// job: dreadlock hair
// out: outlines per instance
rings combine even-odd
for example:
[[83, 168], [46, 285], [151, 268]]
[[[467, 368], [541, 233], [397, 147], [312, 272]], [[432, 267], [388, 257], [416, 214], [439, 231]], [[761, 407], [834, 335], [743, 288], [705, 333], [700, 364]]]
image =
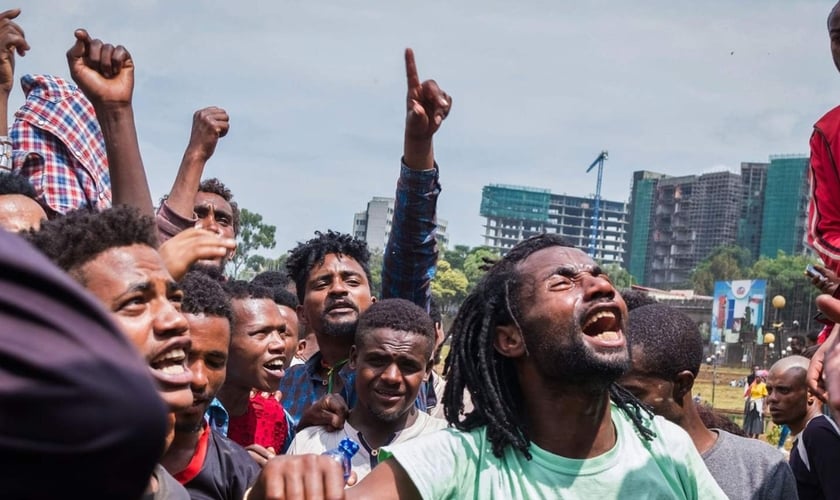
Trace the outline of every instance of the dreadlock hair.
[[16, 173], [4, 172], [0, 172], [0, 195], [11, 195], [15, 194], [22, 195], [37, 201], [37, 195], [35, 189], [28, 179], [25, 177]]
[[230, 204], [232, 211], [232, 221], [235, 235], [239, 235], [240, 225], [240, 210], [236, 202], [232, 201], [233, 195], [229, 188], [217, 178], [211, 178], [200, 181], [198, 192], [202, 192], [215, 194], [221, 197]]
[[434, 348], [435, 336], [434, 324], [430, 316], [421, 308], [409, 300], [397, 298], [392, 298], [375, 302], [364, 312], [359, 316], [358, 325], [356, 329], [354, 342], [357, 346], [376, 328], [386, 328], [397, 331], [411, 333], [422, 337], [427, 341], [425, 356], [426, 360], [430, 359]]
[[182, 313], [220, 317], [227, 318], [231, 326], [233, 322], [233, 315], [230, 300], [222, 286], [217, 280], [201, 272], [191, 271], [186, 274], [179, 283], [184, 295], [182, 303]]
[[145, 245], [157, 250], [158, 246], [156, 224], [150, 216], [141, 216], [137, 208], [121, 205], [99, 212], [84, 210], [72, 211], [62, 217], [44, 222], [38, 231], [31, 230], [23, 236], [60, 268], [85, 286], [85, 277], [78, 272], [80, 267], [93, 260], [100, 254], [113, 248], [132, 246], [136, 244]]
[[[444, 411], [447, 421], [464, 432], [484, 425], [495, 456], [501, 457], [506, 447], [511, 446], [522, 453], [527, 459], [531, 459], [529, 435], [520, 411], [523, 406], [522, 395], [513, 361], [495, 351], [494, 340], [496, 327], [517, 323], [517, 317], [521, 317], [520, 300], [523, 284], [527, 282], [517, 269], [518, 264], [537, 251], [554, 246], [574, 247], [557, 234], [541, 234], [520, 242], [487, 271], [476, 287], [463, 302], [451, 328], [453, 334], [450, 353], [446, 361], [447, 383], [444, 395]], [[644, 439], [651, 439], [655, 434], [643, 424], [642, 411], [649, 412], [627, 391], [614, 383], [608, 388], [611, 399], [633, 422]], [[463, 410], [463, 391], [469, 390], [475, 409], [461, 418]]]
[[628, 312], [627, 339], [633, 347], [633, 353], [641, 353], [641, 359], [633, 359], [634, 369], [638, 369], [669, 382], [674, 380], [681, 371], [689, 370], [696, 378], [703, 360], [703, 344], [701, 335], [695, 322], [684, 313], [664, 304], [657, 303], [639, 307]]
[[329, 230], [325, 233], [315, 231], [316, 237], [311, 239], [304, 243], [299, 243], [289, 254], [286, 265], [289, 275], [295, 283], [299, 302], [303, 303], [306, 292], [306, 284], [311, 270], [315, 267], [323, 264], [327, 254], [335, 254], [341, 257], [349, 257], [356, 261], [363, 269], [369, 286], [372, 280], [369, 268], [370, 254], [366, 242], [354, 238], [350, 235]]

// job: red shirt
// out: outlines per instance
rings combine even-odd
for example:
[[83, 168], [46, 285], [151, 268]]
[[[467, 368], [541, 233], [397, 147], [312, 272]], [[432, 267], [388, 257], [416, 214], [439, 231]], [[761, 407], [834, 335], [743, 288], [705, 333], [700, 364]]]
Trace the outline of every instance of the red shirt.
[[281, 453], [285, 447], [285, 443], [288, 432], [288, 425], [283, 407], [273, 394], [265, 398], [261, 393], [257, 393], [250, 399], [247, 411], [242, 416], [230, 416], [228, 432], [228, 438], [244, 447], [254, 444], [260, 445], [266, 448], [271, 448], [277, 453]]

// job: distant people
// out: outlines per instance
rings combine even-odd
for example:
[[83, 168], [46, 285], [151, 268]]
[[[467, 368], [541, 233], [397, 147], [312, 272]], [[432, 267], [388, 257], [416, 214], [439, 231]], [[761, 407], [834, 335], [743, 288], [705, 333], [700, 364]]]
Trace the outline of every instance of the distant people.
[[745, 388], [744, 398], [746, 405], [743, 428], [749, 437], [757, 438], [764, 433], [764, 411], [765, 399], [768, 394], [765, 381], [766, 371], [760, 370], [755, 374], [754, 380]]
[[[139, 498], [148, 486], [165, 441], [167, 410], [153, 384], [148, 361], [138, 356], [138, 338], [129, 340], [114, 321], [116, 313], [108, 314], [101, 303], [31, 246], [18, 237], [0, 230], [0, 378], [0, 419], [3, 423], [0, 441], [1, 478], [4, 498], [52, 499], [78, 495], [88, 498]], [[0, 14], [0, 19], [11, 20], [20, 12], [16, 9]], [[0, 20], [0, 32], [6, 29]]]
[[245, 449], [209, 426], [204, 415], [225, 380], [231, 336], [232, 311], [229, 299], [219, 283], [201, 272], [190, 272], [179, 283], [184, 293], [182, 310], [189, 324], [191, 343], [188, 365], [192, 375], [191, 387], [194, 404], [176, 414], [174, 441], [160, 462], [187, 490], [193, 499], [241, 500], [259, 473], [259, 467]]
[[427, 313], [411, 302], [403, 299], [385, 299], [374, 304], [360, 315], [349, 362], [356, 374], [355, 381], [357, 401], [340, 431], [322, 426], [305, 428], [298, 433], [288, 450], [290, 454], [321, 453], [337, 447], [342, 438], [349, 437], [361, 445], [352, 461], [352, 466], [359, 480], [366, 476], [379, 462], [382, 447], [405, 442], [446, 427], [446, 421], [431, 417], [416, 408], [414, 404], [421, 387], [432, 370], [432, 355], [435, 343], [435, 328]]
[[752, 385], [755, 380], [757, 376], [758, 371], [760, 370], [760, 366], [756, 365], [754, 365], [751, 372], [747, 375], [746, 380], [746, 386], [748, 386]]
[[[684, 431], [660, 417], [652, 417], [635, 398], [614, 383], [630, 365], [624, 330], [627, 313], [623, 300], [595, 262], [582, 251], [569, 246], [559, 235], [545, 234], [520, 242], [492, 267], [465, 300], [453, 324], [452, 363], [445, 399], [447, 421], [454, 427], [384, 449], [389, 457], [346, 493], [349, 498], [407, 499], [420, 498], [665, 498], [726, 499]], [[340, 496], [344, 480], [338, 467], [325, 456], [276, 457], [268, 462], [249, 499], [277, 498], [301, 490], [325, 492], [325, 496]], [[475, 410], [462, 416], [464, 388], [469, 391]]]
[[765, 499], [796, 498], [796, 481], [782, 454], [764, 442], [732, 434], [716, 426], [708, 427], [703, 420], [699, 393], [692, 398], [691, 394], [703, 360], [703, 340], [695, 322], [684, 313], [664, 304], [653, 304], [635, 308], [629, 312], [627, 334], [631, 349], [632, 369], [618, 381], [657, 414], [680, 426], [688, 433], [712, 476], [730, 499]]
[[42, 221], [47, 218], [45, 211], [36, 200], [35, 190], [26, 178], [17, 174], [9, 173], [0, 171], [0, 228], [13, 232], [18, 232], [39, 228]]
[[[193, 405], [193, 398], [190, 386], [192, 375], [186, 364], [190, 345], [188, 323], [180, 311], [182, 293], [167, 271], [156, 249], [157, 241], [153, 219], [139, 216], [133, 207], [119, 206], [99, 213], [71, 212], [63, 217], [44, 222], [39, 231], [27, 234], [31, 242], [53, 262], [84, 286], [112, 313], [113, 317], [147, 364], [161, 396], [172, 414], [167, 446], [174, 435], [174, 413]], [[186, 491], [162, 467], [157, 466], [149, 487], [155, 498], [188, 498]]]
[[797, 482], [799, 500], [826, 499], [840, 498], [840, 475], [835, 471], [840, 460], [840, 434], [835, 424], [821, 413], [820, 403], [809, 391], [806, 384], [806, 374], [809, 362], [806, 358], [799, 356], [790, 356], [781, 359], [772, 366], [768, 379], [768, 405], [772, 420], [778, 425], [787, 424], [795, 437], [790, 456], [790, 464]]
[[802, 355], [806, 347], [805, 337], [801, 335], [795, 335], [790, 338], [790, 347], [792, 355]]

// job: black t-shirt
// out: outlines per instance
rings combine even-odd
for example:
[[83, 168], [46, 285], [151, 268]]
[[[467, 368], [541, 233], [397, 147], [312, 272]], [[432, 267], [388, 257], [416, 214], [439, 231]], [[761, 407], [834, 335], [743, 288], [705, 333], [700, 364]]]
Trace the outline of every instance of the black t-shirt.
[[[809, 422], [793, 447], [790, 456], [790, 465], [796, 479], [798, 492], [800, 500], [811, 500], [836, 499], [840, 498], [840, 476], [837, 472], [837, 467], [840, 462], [840, 435], [832, 424], [824, 415], [819, 415]], [[808, 467], [799, 452], [798, 440], [802, 440], [807, 453]]]
[[241, 500], [247, 490], [255, 481], [260, 472], [260, 467], [242, 447], [219, 433], [212, 430], [208, 442], [208, 448], [204, 464], [197, 476], [184, 485], [193, 500], [199, 499], [218, 500], [228, 499], [235, 500]]

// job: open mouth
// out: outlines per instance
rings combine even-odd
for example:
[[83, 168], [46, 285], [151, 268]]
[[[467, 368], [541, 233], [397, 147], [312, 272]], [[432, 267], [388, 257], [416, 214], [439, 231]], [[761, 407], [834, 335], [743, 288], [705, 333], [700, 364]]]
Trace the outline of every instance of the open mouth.
[[619, 317], [614, 310], [607, 309], [602, 309], [588, 316], [582, 326], [582, 330], [585, 335], [604, 342], [616, 342], [622, 340], [621, 327]]
[[264, 369], [270, 372], [275, 376], [279, 378], [285, 374], [284, 370], [285, 358], [281, 357], [278, 357], [267, 362], [263, 364]]
[[186, 365], [187, 357], [186, 351], [181, 347], [175, 347], [163, 353], [149, 361], [149, 366], [153, 375], [159, 382], [169, 385], [189, 385], [192, 378], [192, 374]]
[[345, 313], [350, 312], [356, 312], [357, 310], [355, 306], [351, 303], [342, 301], [343, 302], [338, 302], [331, 305], [327, 307], [326, 312], [330, 313], [331, 312]]
[[149, 363], [152, 368], [168, 375], [176, 375], [187, 371], [185, 364], [186, 358], [186, 354], [184, 350], [180, 348], [176, 348], [165, 353], [154, 359]]

